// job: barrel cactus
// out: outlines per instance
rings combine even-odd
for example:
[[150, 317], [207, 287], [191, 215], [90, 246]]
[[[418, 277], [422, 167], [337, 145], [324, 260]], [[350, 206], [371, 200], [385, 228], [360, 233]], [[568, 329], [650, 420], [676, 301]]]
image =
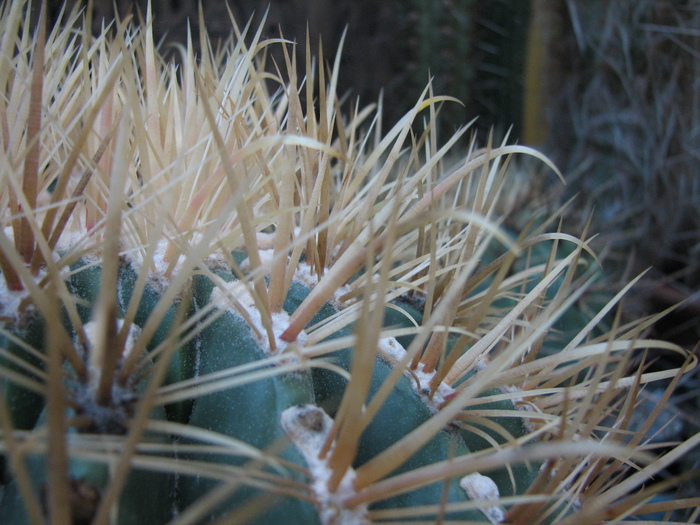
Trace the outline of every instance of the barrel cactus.
[[[315, 72], [308, 60], [306, 83], [295, 77], [294, 54], [286, 52], [288, 80], [265, 73], [265, 49], [285, 42], [263, 40], [253, 27], [237, 30], [229, 46], [213, 51], [202, 26], [202, 57], [183, 46], [180, 66], [162, 62], [152, 37], [150, 12], [141, 30], [122, 19], [93, 37], [82, 12], [65, 13], [60, 29], [32, 34], [22, 1], [4, 4], [1, 18], [2, 148], [0, 259], [3, 281], [0, 361], [3, 470], [0, 503], [1, 523], [180, 523], [221, 522], [346, 523], [458, 520], [523, 523], [585, 523], [642, 512], [657, 488], [636, 489], [699, 440], [689, 440], [657, 461], [642, 450], [647, 429], [626, 429], [638, 390], [647, 382], [679, 377], [683, 370], [645, 371], [644, 353], [651, 348], [684, 354], [679, 347], [641, 337], [653, 319], [624, 324], [613, 313], [622, 293], [609, 297], [591, 318], [558, 324], [590, 301], [585, 289], [599, 274], [587, 237], [575, 238], [553, 228], [558, 216], [534, 220], [515, 235], [499, 226], [507, 210], [511, 156], [530, 155], [557, 171], [544, 156], [524, 146], [471, 144], [453, 168], [443, 165], [467, 127], [439, 148], [434, 134], [437, 105], [452, 102], [426, 89], [411, 111], [384, 135], [373, 107], [343, 112], [335, 91], [339, 65]], [[637, 472], [622, 480], [631, 465]]]

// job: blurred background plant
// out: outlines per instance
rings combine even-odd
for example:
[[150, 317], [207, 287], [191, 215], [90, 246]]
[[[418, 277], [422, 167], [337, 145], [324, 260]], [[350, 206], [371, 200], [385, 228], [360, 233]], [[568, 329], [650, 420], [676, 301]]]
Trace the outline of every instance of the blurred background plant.
[[[455, 127], [479, 116], [478, 127], [503, 136], [512, 125], [511, 139], [541, 148], [562, 168], [569, 182], [565, 188], [523, 166], [522, 188], [513, 193], [523, 211], [515, 216], [527, 221], [535, 209], [543, 206], [556, 207], [577, 193], [563, 230], [576, 234], [593, 212], [592, 231], [601, 232], [595, 246], [604, 253], [608, 292], [643, 268], [652, 268], [626, 305], [630, 315], [655, 313], [681, 300], [687, 301], [654, 328], [654, 335], [696, 349], [700, 333], [700, 301], [696, 295], [700, 281], [700, 181], [698, 177], [700, 154], [700, 0], [495, 0], [487, 2], [472, 0], [404, 0], [393, 2], [378, 0], [241, 0], [229, 3], [237, 20], [246, 20], [255, 13], [254, 26], [268, 9], [265, 34], [303, 42], [308, 31], [312, 50], [322, 41], [328, 57], [334, 54], [345, 26], [348, 32], [338, 89], [367, 103], [383, 96], [384, 125], [393, 124], [415, 101], [431, 75], [436, 93], [458, 97], [465, 106], [441, 118], [447, 137]], [[197, 3], [181, 0], [153, 0], [155, 35], [167, 53], [170, 44], [184, 42], [188, 20], [198, 20]], [[679, 439], [699, 428], [700, 378], [697, 371], [685, 377], [671, 404], [678, 426], [673, 427]], [[200, 0], [211, 42], [230, 36], [226, 2]], [[146, 1], [93, 1], [95, 31], [107, 19], [144, 9]], [[675, 468], [699, 469], [700, 460], [696, 455]], [[55, 18], [63, 2], [55, 1], [52, 10]], [[82, 0], [68, 1], [68, 8]], [[648, 391], [651, 406], [655, 394]]]
[[[655, 336], [697, 349], [700, 332], [700, 206], [700, 85], [700, 2], [660, 0], [622, 1], [613, 2], [568, 0], [564, 2], [544, 2], [542, 26], [550, 29], [549, 41], [546, 71], [546, 149], [572, 179], [566, 195], [579, 194], [575, 208], [582, 224], [594, 207], [595, 230], [602, 233], [599, 244], [609, 247], [606, 268], [611, 277], [648, 268], [652, 269], [625, 305], [630, 315], [661, 310], [680, 301], [687, 301], [655, 327]], [[700, 378], [696, 372], [686, 377], [671, 405], [688, 428], [699, 428]], [[689, 455], [679, 469], [700, 469], [700, 458]], [[654, 392], [648, 392], [649, 406], [653, 406]], [[664, 366], [664, 358], [660, 356], [659, 365]], [[698, 478], [692, 490], [698, 491]]]

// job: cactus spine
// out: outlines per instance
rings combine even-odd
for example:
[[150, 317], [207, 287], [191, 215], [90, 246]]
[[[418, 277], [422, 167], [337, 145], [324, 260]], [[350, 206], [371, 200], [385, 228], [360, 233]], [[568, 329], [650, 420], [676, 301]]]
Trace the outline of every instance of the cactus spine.
[[[4, 313], [0, 416], [6, 471], [0, 504], [2, 523], [78, 523], [195, 523], [217, 518], [253, 522], [327, 523], [449, 519], [540, 523], [598, 518], [613, 508], [622, 515], [637, 504], [606, 483], [632, 461], [655, 466], [636, 441], [625, 447], [618, 432], [640, 384], [680, 374], [675, 369], [653, 374], [626, 365], [650, 347], [683, 353], [672, 345], [639, 337], [649, 319], [592, 336], [594, 328], [620, 298], [614, 297], [556, 353], [543, 352], [554, 323], [583, 296], [595, 258], [584, 239], [529, 226], [514, 238], [498, 227], [500, 194], [507, 189], [509, 156], [529, 154], [554, 168], [544, 156], [524, 146], [472, 146], [452, 171], [441, 163], [464, 129], [439, 149], [434, 136], [435, 105], [448, 100], [425, 92], [405, 117], [382, 137], [371, 109], [340, 113], [336, 96], [339, 58], [328, 76], [319, 68], [316, 95], [310, 59], [303, 86], [289, 57], [290, 79], [270, 96], [260, 62], [268, 45], [253, 28], [249, 47], [238, 30], [230, 46], [214, 53], [202, 28], [204, 54], [197, 61], [186, 46], [180, 70], [160, 61], [150, 30], [150, 12], [143, 32], [122, 21], [93, 39], [77, 13], [66, 15], [66, 29], [31, 39], [20, 1], [4, 5], [2, 15], [2, 197], [6, 205], [0, 237]], [[21, 420], [17, 398], [38, 393], [29, 403], [32, 417]], [[430, 117], [425, 132], [414, 127], [424, 110]], [[546, 246], [544, 258], [531, 255]], [[585, 497], [596, 504], [579, 507]]]

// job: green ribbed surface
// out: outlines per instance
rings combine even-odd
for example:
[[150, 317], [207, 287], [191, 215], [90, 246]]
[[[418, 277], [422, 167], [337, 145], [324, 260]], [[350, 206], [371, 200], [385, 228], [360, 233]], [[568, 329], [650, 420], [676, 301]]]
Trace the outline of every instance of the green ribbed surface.
[[[316, 404], [333, 416], [339, 405], [347, 383], [339, 375], [324, 368], [314, 368], [308, 371], [278, 374], [167, 406], [152, 417], [177, 421], [232, 437], [263, 451], [275, 449], [280, 458], [306, 468], [301, 454], [287, 442], [279, 422], [281, 413], [288, 407], [299, 404]], [[265, 359], [264, 353], [242, 316], [213, 309], [215, 319], [189, 342], [178, 349], [168, 369], [166, 384], [221, 371]], [[176, 479], [167, 473], [132, 471], [120, 500], [119, 523], [149, 524], [165, 522], [176, 508], [181, 512], [218, 487], [222, 481], [203, 476], [181, 475]], [[429, 419], [432, 414], [415, 393], [408, 377], [404, 375], [361, 437], [355, 467], [360, 467]], [[408, 471], [487, 447], [489, 442], [465, 430], [442, 430], [392, 474]], [[440, 482], [375, 503], [371, 508], [394, 508], [466, 501], [465, 493], [454, 478], [447, 487]], [[301, 499], [279, 495], [265, 505], [254, 523], [313, 523], [317, 518], [313, 504]], [[183, 307], [190, 316], [208, 305], [214, 285], [209, 278], [197, 274], [192, 281], [191, 304], [173, 304], [147, 347], [152, 349], [162, 342], [175, 327], [178, 309]], [[79, 263], [69, 281], [69, 288], [81, 301], [80, 314], [86, 322], [99, 292], [101, 268], [83, 266]], [[266, 489], [235, 483], [237, 477], [229, 473], [219, 477], [233, 483], [212, 512], [212, 517], [253, 505], [266, 497]], [[13, 482], [4, 486], [0, 512], [0, 522], [14, 525], [28, 522]], [[254, 459], [234, 454], [197, 452], [190, 450], [177, 456], [185, 462], [202, 461], [234, 468], [252, 464]], [[108, 478], [106, 466], [73, 460], [70, 473], [101, 489], [106, 486]], [[22, 404], [16, 395], [9, 398], [14, 407], [15, 424], [29, 429], [42, 409], [41, 398]], [[134, 290], [136, 273], [125, 265], [120, 271], [118, 294], [122, 309], [126, 309]], [[160, 297], [153, 288], [147, 288], [140, 301], [136, 322], [144, 326]], [[369, 394], [371, 400], [391, 372], [390, 365], [379, 359], [375, 363]], [[289, 313], [295, 312], [310, 290], [294, 281], [283, 308]], [[387, 307], [383, 324], [388, 327], [415, 326], [405, 314]], [[301, 483], [305, 481], [299, 470], [256, 466], [266, 473]], [[36, 456], [29, 466], [37, 491], [46, 477], [44, 459]], [[522, 421], [512, 418], [498, 418], [494, 422], [516, 436], [524, 434]], [[345, 349], [325, 357], [348, 371], [351, 367], [352, 349]], [[522, 466], [514, 471], [519, 493], [532, 481], [535, 471]], [[513, 493], [510, 474], [506, 470], [495, 474], [504, 495]], [[452, 519], [486, 521], [478, 510], [447, 515]], [[419, 324], [423, 321], [420, 311], [400, 302], [399, 307]], [[310, 323], [314, 324], [337, 312], [327, 304]], [[499, 433], [487, 428], [485, 432], [498, 442], [504, 442]], [[232, 273], [218, 271], [217, 275], [227, 281], [235, 281]], [[41, 334], [41, 319], [34, 319], [33, 335]], [[350, 326], [335, 333], [331, 338], [350, 335]], [[404, 335], [399, 341], [407, 347], [413, 338]], [[31, 343], [41, 350], [41, 337], [34, 337]], [[511, 403], [503, 403], [495, 408], [512, 409]], [[193, 445], [193, 441], [179, 440], [178, 445]], [[137, 393], [141, 387], [137, 383], [131, 386]], [[149, 506], [142, 505], [142, 498], [148, 498]]]

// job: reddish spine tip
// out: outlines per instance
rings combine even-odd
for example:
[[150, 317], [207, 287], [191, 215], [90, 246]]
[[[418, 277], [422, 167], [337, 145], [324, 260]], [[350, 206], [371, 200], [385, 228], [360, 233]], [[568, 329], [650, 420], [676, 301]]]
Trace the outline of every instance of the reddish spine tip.
[[292, 331], [292, 326], [290, 326], [281, 334], [280, 339], [285, 342], [290, 343], [294, 342], [296, 339], [298, 334], [293, 330]]

